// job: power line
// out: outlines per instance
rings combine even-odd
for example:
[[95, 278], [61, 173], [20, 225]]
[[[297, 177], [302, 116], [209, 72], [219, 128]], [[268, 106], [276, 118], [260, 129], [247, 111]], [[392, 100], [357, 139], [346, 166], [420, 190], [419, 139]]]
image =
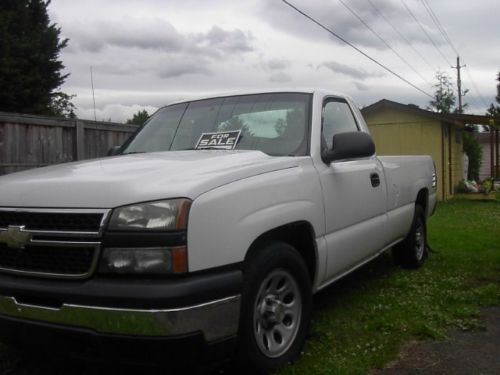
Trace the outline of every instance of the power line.
[[386, 23], [391, 27], [408, 46], [412, 49], [431, 70], [435, 69], [428, 61], [413, 45], [394, 25], [380, 10], [371, 0], [367, 0], [375, 10]]
[[455, 47], [452, 42], [449, 36], [444, 28], [433, 10], [427, 0], [421, 0], [422, 4], [429, 14], [432, 20], [438, 29], [445, 40], [456, 54], [458, 57], [460, 54]]
[[[437, 16], [430, 5], [427, 0], [421, 0], [421, 2], [429, 14], [432, 20], [445, 40], [453, 51], [459, 56], [461, 56], [457, 49], [452, 42], [451, 39]], [[467, 65], [465, 65], [465, 70], [468, 77], [477, 95], [485, 107], [487, 108], [488, 106], [471, 75]]]
[[407, 11], [427, 37], [441, 56], [446, 62], [450, 67], [451, 64], [441, 50], [428, 33], [420, 22], [415, 15], [403, 0], [400, 0], [403, 5], [406, 9]]
[[386, 40], [371, 27], [350, 7], [342, 0], [337, 0], [355, 17], [371, 32], [388, 48], [402, 61], [422, 79], [426, 84], [431, 85], [409, 62], [390, 45]]
[[485, 107], [488, 108], [488, 105], [481, 94], [473, 79], [467, 66], [466, 66], [465, 70], [468, 77], [473, 86], [473, 87], [477, 94], [479, 98]]
[[355, 50], [379, 66], [395, 76], [406, 83], [422, 93], [427, 96], [433, 98], [433, 96], [424, 91], [392, 70], [381, 63], [342, 37], [307, 14], [286, 0], [280, 0], [285, 4], [323, 29]]

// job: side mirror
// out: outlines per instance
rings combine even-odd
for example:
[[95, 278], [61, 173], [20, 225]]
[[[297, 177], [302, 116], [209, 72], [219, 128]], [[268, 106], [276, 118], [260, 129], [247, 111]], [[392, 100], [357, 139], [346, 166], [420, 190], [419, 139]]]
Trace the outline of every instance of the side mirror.
[[340, 133], [333, 136], [332, 149], [324, 151], [322, 157], [323, 161], [328, 164], [334, 161], [341, 160], [364, 158], [369, 157], [375, 154], [375, 146], [371, 137], [368, 133], [360, 132], [346, 132], [344, 133]]
[[118, 154], [121, 148], [121, 146], [114, 146], [110, 148], [107, 153], [107, 156], [113, 156]]

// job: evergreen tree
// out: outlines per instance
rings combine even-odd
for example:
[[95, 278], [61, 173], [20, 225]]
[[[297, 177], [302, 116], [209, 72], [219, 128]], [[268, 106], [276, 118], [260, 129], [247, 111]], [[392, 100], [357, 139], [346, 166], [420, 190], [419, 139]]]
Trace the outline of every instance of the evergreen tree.
[[481, 166], [482, 158], [482, 147], [478, 139], [476, 131], [478, 129], [474, 128], [467, 131], [463, 132], [463, 150], [467, 155], [469, 159], [468, 176], [466, 177], [470, 180], [479, 181], [479, 174]]
[[125, 122], [128, 124], [141, 125], [145, 123], [145, 122], [149, 117], [149, 115], [147, 111], [145, 110], [139, 110], [138, 112], [133, 115], [132, 119], [129, 119]]
[[[436, 76], [437, 84], [434, 85], [435, 90], [434, 99], [430, 101], [428, 109], [432, 110], [436, 112], [445, 114], [454, 113], [459, 113], [459, 109], [454, 107], [456, 102], [456, 98], [454, 94], [450, 77], [445, 72], [437, 71]], [[477, 130], [478, 130], [476, 126], [471, 126], [466, 129], [467, 131], [463, 132], [463, 150], [467, 155], [469, 159], [468, 179], [478, 180], [482, 157], [482, 149], [476, 134]], [[463, 104], [462, 109], [466, 107], [468, 104]]]
[[434, 99], [430, 101], [428, 109], [432, 110], [439, 113], [451, 113], [455, 104], [456, 100], [453, 90], [450, 77], [444, 72], [438, 71], [435, 75], [437, 82], [434, 86], [435, 90]]
[[500, 105], [500, 71], [497, 76], [497, 80], [499, 83], [497, 85], [497, 94], [496, 99], [497, 103], [499, 103]]
[[50, 0], [1, 0], [0, 7], [0, 111], [53, 115], [70, 115], [75, 107], [70, 103], [71, 96], [58, 91], [68, 75], [61, 73], [64, 67], [59, 58], [59, 53], [67, 45], [68, 39], [60, 39], [60, 29], [54, 23], [50, 23], [47, 11]]
[[[489, 115], [493, 117], [496, 125], [498, 126], [500, 123], [500, 106], [492, 103], [491, 102], [490, 106], [487, 111], [487, 115]], [[496, 100], [500, 105], [500, 71], [497, 76], [497, 81], [499, 82], [497, 85], [497, 93]]]

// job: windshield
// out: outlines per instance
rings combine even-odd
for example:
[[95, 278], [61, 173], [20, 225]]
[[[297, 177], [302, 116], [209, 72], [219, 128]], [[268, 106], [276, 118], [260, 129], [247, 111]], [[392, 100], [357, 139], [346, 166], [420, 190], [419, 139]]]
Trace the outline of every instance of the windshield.
[[220, 138], [229, 134], [237, 133], [236, 141], [229, 148], [240, 150], [259, 150], [270, 155], [306, 155], [308, 150], [308, 134], [310, 94], [294, 93], [272, 93], [266, 94], [234, 96], [202, 100], [176, 104], [162, 108], [153, 115], [146, 124], [125, 147], [122, 153], [153, 152], [157, 151], [199, 149], [201, 137], [215, 133]]

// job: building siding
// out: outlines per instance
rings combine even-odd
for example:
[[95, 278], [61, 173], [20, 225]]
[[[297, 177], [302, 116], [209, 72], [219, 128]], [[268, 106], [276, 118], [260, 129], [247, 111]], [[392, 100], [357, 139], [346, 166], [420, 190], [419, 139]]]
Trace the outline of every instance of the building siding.
[[378, 155], [430, 155], [435, 162], [438, 179], [438, 199], [449, 199], [453, 194], [454, 188], [462, 178], [463, 165], [462, 136], [461, 130], [449, 124], [444, 124], [439, 120], [413, 114], [409, 112], [396, 109], [389, 108], [382, 110], [374, 111], [366, 114], [365, 118], [373, 137]]

